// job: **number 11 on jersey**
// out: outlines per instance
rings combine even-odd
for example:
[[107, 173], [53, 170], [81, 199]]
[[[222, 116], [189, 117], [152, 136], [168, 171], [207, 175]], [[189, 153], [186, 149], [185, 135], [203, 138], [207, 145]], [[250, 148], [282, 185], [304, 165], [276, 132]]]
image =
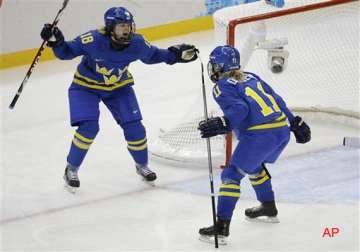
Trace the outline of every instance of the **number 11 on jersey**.
[[267, 116], [275, 112], [279, 112], [281, 111], [273, 96], [265, 92], [260, 82], [258, 82], [257, 85], [257, 90], [258, 90], [266, 97], [270, 100], [271, 104], [271, 106], [268, 104], [266, 102], [255, 90], [250, 87], [246, 87], [245, 90], [245, 94], [250, 97], [258, 104], [261, 109], [261, 114], [262, 112], [263, 116]]

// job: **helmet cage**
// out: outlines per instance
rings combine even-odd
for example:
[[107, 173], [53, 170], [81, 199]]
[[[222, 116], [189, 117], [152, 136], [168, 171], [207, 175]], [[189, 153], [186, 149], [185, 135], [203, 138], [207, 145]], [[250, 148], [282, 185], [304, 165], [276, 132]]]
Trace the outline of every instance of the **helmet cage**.
[[210, 78], [212, 82], [216, 83], [219, 79], [220, 76], [223, 72], [223, 67], [219, 64], [212, 63], [211, 60], [208, 63], [207, 67], [208, 75]]

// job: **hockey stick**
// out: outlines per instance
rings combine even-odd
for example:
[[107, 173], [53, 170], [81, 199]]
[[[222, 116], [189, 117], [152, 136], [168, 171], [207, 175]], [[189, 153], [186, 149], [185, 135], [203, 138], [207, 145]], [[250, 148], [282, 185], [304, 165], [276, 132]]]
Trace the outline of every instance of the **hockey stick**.
[[[37, 52], [37, 53], [30, 66], [20, 86], [17, 91], [17, 92], [9, 106], [10, 109], [13, 109], [15, 106], [17, 102], [17, 101], [21, 94], [26, 84], [39, 60], [44, 49], [47, 41], [45, 40], [44, 40], [41, 45]], [[52, 28], [57, 25], [57, 24], [59, 21], [61, 16], [69, 1], [70, 0], [64, 0], [63, 3], [62, 7], [58, 12], [51, 26]]]
[[[212, 206], [213, 222], [215, 230], [214, 239], [215, 237], [215, 248], [218, 248], [218, 235], [216, 231], [216, 215], [215, 200], [214, 189], [213, 176], [212, 163], [211, 150], [210, 139], [206, 138], [207, 147], [208, 159], [209, 176], [211, 195]], [[199, 59], [201, 63], [202, 84], [202, 90], [204, 109], [204, 116], [205, 120], [208, 120], [208, 113], [206, 97], [206, 91], [204, 77], [204, 67], [203, 62], [200, 56], [199, 50], [197, 49], [196, 48], [196, 52]]]

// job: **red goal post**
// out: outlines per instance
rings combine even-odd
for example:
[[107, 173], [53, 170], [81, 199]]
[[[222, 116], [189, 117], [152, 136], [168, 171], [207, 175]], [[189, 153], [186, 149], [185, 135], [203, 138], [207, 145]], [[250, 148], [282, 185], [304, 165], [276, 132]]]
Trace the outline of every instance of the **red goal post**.
[[[314, 117], [337, 123], [341, 120], [345, 123], [360, 128], [359, 119], [359, 25], [358, 21], [359, 1], [341, 0], [285, 0], [284, 8], [277, 8], [267, 4], [263, 0], [222, 9], [214, 13], [215, 35], [215, 43], [203, 48], [202, 52], [210, 51], [217, 45], [231, 44], [240, 50], [241, 58], [241, 63], [243, 70], [256, 73], [272, 86], [285, 100], [290, 108], [296, 113], [307, 119]], [[197, 166], [207, 167], [207, 153], [205, 140], [201, 138], [197, 128], [199, 121], [203, 120], [202, 101], [201, 97], [197, 97], [189, 106], [190, 110], [179, 121], [160, 131], [158, 136], [149, 142], [149, 149], [153, 158], [176, 165], [193, 167]], [[258, 42], [282, 38], [288, 43], [283, 47], [289, 54], [286, 70], [279, 74], [274, 74], [269, 68], [269, 51], [259, 48]], [[225, 142], [223, 135], [211, 138], [213, 164], [215, 167], [230, 161], [232, 137], [228, 136]], [[211, 88], [208, 88], [207, 97], [210, 116], [219, 116], [223, 113], [212, 98]]]
[[345, 4], [351, 2], [356, 2], [359, 0], [328, 0], [330, 1], [321, 2], [293, 8], [287, 9], [279, 9], [279, 10], [266, 13], [257, 15], [239, 18], [229, 21], [227, 31], [227, 44], [233, 46], [235, 41], [235, 30], [236, 26], [242, 24], [262, 20], [298, 13], [329, 7], [341, 4]]
[[[292, 1], [286, 1], [284, 8], [278, 8], [267, 5], [263, 1], [252, 3], [254, 11], [248, 11], [248, 6], [241, 5], [224, 9], [219, 11], [214, 14], [215, 30], [217, 25], [226, 25], [226, 44], [236, 47], [237, 34], [236, 31], [239, 27], [254, 23], [254, 24], [262, 21], [266, 22], [267, 20], [284, 18], [286, 23], [286, 16], [298, 14], [298, 16], [310, 12], [318, 12], [320, 13], [327, 8], [335, 7], [340, 5], [353, 4], [355, 8], [353, 14], [355, 14], [359, 9], [359, 1], [355, 0], [336, 0], [320, 1], [312, 0], [298, 1], [294, 0]], [[327, 108], [323, 108], [319, 109], [314, 106], [310, 110], [317, 111], [321, 111], [334, 114], [347, 116], [359, 120], [359, 113], [354, 105], [350, 110]], [[225, 163], [228, 164], [232, 153], [232, 134], [228, 134], [226, 137], [226, 157]], [[358, 75], [358, 64], [354, 63], [351, 68], [353, 70], [353, 74]], [[299, 106], [294, 109], [296, 110], [301, 111], [308, 111], [307, 106]], [[237, 18], [231, 18], [231, 12], [240, 16]], [[356, 94], [360, 93], [359, 92], [358, 88], [352, 91]], [[359, 86], [358, 77], [355, 83]], [[221, 16], [227, 16], [223, 21]], [[352, 99], [357, 99], [358, 97], [353, 96]], [[245, 53], [241, 50], [241, 55]], [[357, 53], [355, 49], [354, 51], [355, 55]], [[340, 42], [338, 46], [342, 46]], [[250, 68], [249, 71], [254, 70]], [[341, 10], [339, 14], [341, 16]], [[291, 44], [293, 41], [289, 41]], [[290, 56], [292, 53], [290, 50]]]

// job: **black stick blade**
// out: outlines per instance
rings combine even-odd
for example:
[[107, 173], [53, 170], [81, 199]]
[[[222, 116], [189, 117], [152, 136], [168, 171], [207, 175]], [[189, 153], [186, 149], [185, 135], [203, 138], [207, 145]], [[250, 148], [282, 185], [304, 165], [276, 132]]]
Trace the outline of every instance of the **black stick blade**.
[[70, 0], [64, 0], [62, 9], [65, 9], [69, 1]]
[[9, 106], [10, 109], [13, 109], [15, 107], [15, 103], [16, 104], [19, 97], [19, 96], [20, 95], [16, 94], [13, 99], [10, 105]]

